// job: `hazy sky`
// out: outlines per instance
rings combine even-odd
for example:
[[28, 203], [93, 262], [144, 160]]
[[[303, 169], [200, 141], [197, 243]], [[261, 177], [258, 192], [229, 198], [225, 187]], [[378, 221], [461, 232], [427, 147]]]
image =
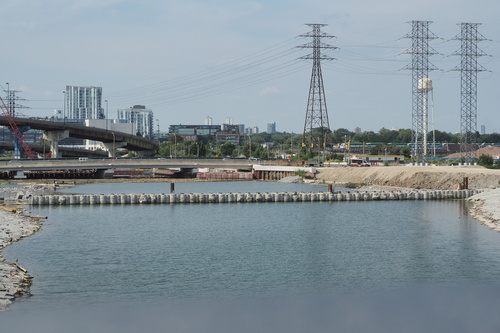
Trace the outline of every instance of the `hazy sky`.
[[490, 40], [479, 43], [479, 47], [489, 55], [479, 59], [480, 64], [490, 71], [478, 74], [478, 129], [485, 124], [487, 132], [500, 132], [498, 97], [500, 82], [500, 24], [498, 18], [500, 3], [496, 0], [466, 0], [414, 1], [388, 0], [371, 1], [293, 0], [59, 0], [0, 0], [2, 40], [3, 44], [1, 80], [2, 89], [19, 90], [20, 103], [31, 108], [20, 110], [25, 116], [51, 116], [55, 109], [63, 109], [63, 93], [66, 85], [99, 86], [103, 88], [103, 99], [108, 99], [109, 118], [116, 117], [116, 109], [141, 104], [152, 109], [163, 132], [171, 124], [202, 124], [208, 115], [216, 125], [230, 117], [237, 123], [258, 127], [265, 132], [267, 122], [276, 122], [278, 131], [302, 133], [313, 61], [297, 59], [311, 52], [307, 49], [295, 48], [310, 41], [297, 36], [311, 31], [305, 23], [329, 24], [322, 30], [336, 38], [323, 41], [340, 48], [327, 54], [337, 60], [321, 63], [331, 128], [363, 129], [377, 131], [381, 128], [411, 128], [411, 71], [401, 69], [411, 62], [411, 56], [403, 53], [411, 44], [411, 40], [403, 38], [411, 29], [410, 20], [434, 21], [429, 28], [438, 38], [430, 44], [439, 53], [429, 59], [440, 70], [431, 72], [434, 85], [433, 100], [435, 125], [437, 129], [453, 132], [460, 131], [460, 72], [450, 71], [460, 63], [460, 56], [449, 56], [460, 49], [460, 42], [452, 39], [460, 33], [459, 22], [482, 23], [478, 31]]

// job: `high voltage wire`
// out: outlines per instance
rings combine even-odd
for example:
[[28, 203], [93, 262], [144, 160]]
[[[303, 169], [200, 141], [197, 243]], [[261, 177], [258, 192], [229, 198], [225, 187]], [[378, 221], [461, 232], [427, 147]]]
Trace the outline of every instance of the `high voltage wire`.
[[[221, 77], [213, 77], [205, 80], [201, 78], [197, 82], [191, 81], [178, 86], [173, 86], [169, 91], [163, 88], [154, 90], [148, 94], [149, 97], [162, 99], [166, 102], [153, 104], [171, 104], [174, 102], [189, 100], [189, 96], [206, 96], [214, 94], [219, 94], [239, 88], [263, 82], [287, 75], [292, 72], [294, 67], [297, 67], [297, 63], [293, 60], [284, 63], [237, 76], [233, 75], [224, 75]], [[136, 98], [132, 96], [127, 99], [129, 100]]]
[[289, 62], [286, 64], [251, 73], [243, 77], [232, 77], [219, 84], [203, 85], [194, 90], [192, 89], [179, 91], [181, 92], [174, 91], [166, 93], [162, 91], [157, 92], [151, 95], [153, 97], [157, 96], [167, 100], [167, 102], [185, 101], [187, 96], [212, 95], [210, 94], [221, 93], [234, 90], [235, 88], [244, 87], [267, 80], [272, 79], [276, 77], [275, 72], [279, 75], [287, 74], [287, 72], [280, 74], [280, 71], [288, 67], [293, 67], [294, 63], [293, 62]]
[[[166, 106], [230, 92], [264, 83], [298, 73], [306, 70], [309, 66], [298, 60], [297, 36], [278, 44], [225, 62], [199, 71], [150, 84], [144, 84], [137, 87], [113, 91], [105, 96], [116, 104], [124, 104], [135, 103], [139, 100], [151, 100], [148, 106]], [[366, 75], [407, 75], [400, 71], [400, 66], [391, 70], [376, 64], [407, 62], [407, 59], [401, 59], [402, 50], [408, 49], [409, 45], [400, 43], [400, 39], [376, 43], [362, 43], [337, 37], [338, 44], [337, 61], [322, 65], [327, 69], [340, 73]], [[61, 100], [33, 100], [33, 102], [61, 102]], [[436, 62], [443, 62], [448, 60], [448, 56], [442, 56]], [[447, 45], [447, 41], [441, 40], [439, 46]], [[33, 109], [55, 109], [43, 107], [32, 107]], [[140, 80], [152, 80], [151, 76]], [[490, 41], [492, 45], [499, 41]], [[498, 61], [493, 58], [489, 61]]]
[[[287, 46], [296, 39], [292, 39], [271, 48], [238, 59], [197, 73], [193, 73], [186, 76], [165, 81], [156, 84], [109, 94], [109, 98], [122, 103], [146, 97], [165, 100], [161, 102], [153, 102], [148, 105], [168, 105], [232, 91], [278, 78], [302, 70], [302, 68], [293, 70], [289, 68], [294, 66], [295, 59], [279, 65], [274, 65], [276, 61], [281, 60], [297, 52], [295, 48], [280, 50], [283, 45]], [[360, 59], [349, 59], [352, 60], [375, 61], [401, 61], [385, 57], [381, 57], [365, 56], [361, 53], [350, 51], [345, 52], [359, 55]], [[366, 73], [370, 69], [350, 64], [346, 61], [346, 67], [353, 71]], [[386, 71], [372, 71], [373, 74], [390, 74]], [[255, 69], [268, 64], [272, 66], [255, 71]], [[385, 48], [401, 49], [396, 46], [378, 46]]]
[[198, 91], [197, 93], [190, 95], [185, 93], [184, 97], [179, 97], [175, 99], [168, 100], [164, 102], [153, 103], [152, 106], [166, 105], [177, 104], [175, 103], [190, 101], [202, 98], [209, 96], [212, 96], [238, 90], [242, 88], [248, 87], [264, 81], [274, 80], [291, 74], [292, 73], [301, 72], [310, 66], [304, 66], [299, 68], [270, 77], [258, 78], [254, 80], [242, 83], [237, 84], [232, 86], [227, 86], [221, 89], [218, 87], [213, 87], [212, 89], [208, 89], [204, 91]]
[[142, 87], [115, 92], [108, 95], [112, 98], [119, 98], [122, 96], [127, 96], [131, 93], [135, 93], [139, 95], [152, 89], [167, 89], [174, 88], [185, 85], [188, 87], [199, 82], [204, 82], [207, 80], [224, 77], [245, 69], [250, 69], [263, 63], [271, 61], [286, 55], [292, 50], [289, 48], [279, 53], [273, 53], [269, 56], [265, 56], [270, 53], [275, 49], [281, 48], [284, 45], [289, 44], [291, 40], [278, 44], [279, 45], [252, 54], [226, 63], [222, 65], [215, 66], [208, 69], [186, 75], [157, 83], [153, 85], [147, 85]]

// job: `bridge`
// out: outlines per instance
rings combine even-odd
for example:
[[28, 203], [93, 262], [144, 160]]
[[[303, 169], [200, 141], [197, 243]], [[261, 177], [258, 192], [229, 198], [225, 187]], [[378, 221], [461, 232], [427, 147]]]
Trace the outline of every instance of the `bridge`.
[[[175, 169], [187, 172], [195, 170], [206, 169], [236, 170], [239, 171], [252, 172], [255, 179], [272, 180], [278, 180], [287, 176], [294, 175], [297, 170], [303, 170], [312, 174], [316, 174], [316, 169], [307, 167], [298, 167], [273, 165], [272, 161], [255, 164], [255, 161], [244, 160], [204, 159], [114, 159], [105, 158], [101, 159], [67, 159], [59, 160], [55, 159], [47, 160], [21, 160], [17, 159], [9, 160], [0, 160], [0, 173], [12, 174], [14, 178], [23, 178], [26, 171], [87, 170], [99, 170], [102, 177], [104, 174], [105, 170], [124, 169]], [[265, 163], [268, 165], [261, 165]]]
[[[158, 149], [158, 144], [148, 139], [134, 135], [92, 127], [88, 127], [70, 123], [55, 122], [37, 119], [14, 117], [15, 123], [19, 126], [27, 126], [33, 129], [38, 129], [44, 131], [44, 136], [50, 141], [50, 149], [53, 157], [57, 157], [59, 152], [58, 142], [63, 139], [69, 137], [99, 141], [103, 143], [108, 150], [110, 157], [114, 157], [117, 148], [124, 148], [128, 150], [137, 152], [140, 156], [148, 155], [152, 155], [156, 153]], [[9, 123], [5, 116], [0, 116], [0, 126], [9, 126]]]
[[48, 160], [14, 160], [0, 161], [0, 171], [15, 171], [20, 170], [24, 171], [33, 170], [86, 169], [112, 169], [116, 168], [145, 169], [159, 168], [170, 169], [184, 169], [209, 168], [252, 170], [253, 165], [252, 161], [242, 160], [243, 161], [231, 160], [228, 161], [220, 159], [162, 159], [157, 159], [78, 159]]
[[[108, 152], [100, 150], [91, 150], [80, 148], [75, 148], [60, 146], [58, 149], [62, 156], [69, 158], [87, 157], [90, 158], [104, 158], [109, 157]], [[50, 145], [42, 143], [31, 143], [29, 145], [31, 149], [42, 156], [46, 156], [50, 149]], [[0, 142], [0, 149], [11, 151], [15, 150], [15, 146], [13, 142]]]

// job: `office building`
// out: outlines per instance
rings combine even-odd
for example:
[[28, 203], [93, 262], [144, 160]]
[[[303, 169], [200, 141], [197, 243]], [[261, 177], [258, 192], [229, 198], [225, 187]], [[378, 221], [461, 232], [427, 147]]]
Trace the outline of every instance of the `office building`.
[[[85, 120], [84, 126], [89, 127], [93, 127], [103, 129], [110, 131], [120, 133], [124, 133], [132, 135], [135, 135], [137, 132], [136, 124], [126, 121], [122, 121], [115, 119], [111, 120], [105, 119], [98, 120]], [[108, 150], [101, 141], [89, 140], [85, 140], [83, 149], [91, 150], [95, 150], [99, 149]]]
[[271, 122], [267, 124], [267, 133], [275, 133], [276, 131], [276, 122]]
[[127, 109], [117, 109], [117, 116], [120, 121], [127, 121], [136, 125], [137, 129], [137, 135], [148, 138], [153, 138], [154, 132], [154, 120], [153, 113], [151, 109], [147, 108], [143, 105], [135, 105]]
[[239, 124], [208, 125], [184, 125], [181, 124], [177, 125], [169, 125], [169, 133], [178, 135], [187, 141], [194, 141], [198, 139], [198, 136], [215, 136], [217, 143], [222, 143], [228, 141], [236, 145], [240, 144], [242, 142], [244, 135], [239, 132], [240, 126]]
[[104, 119], [104, 111], [102, 107], [102, 88], [100, 87], [66, 86], [65, 99], [65, 108], [63, 111], [63, 119], [77, 119], [81, 120], [92, 119]]

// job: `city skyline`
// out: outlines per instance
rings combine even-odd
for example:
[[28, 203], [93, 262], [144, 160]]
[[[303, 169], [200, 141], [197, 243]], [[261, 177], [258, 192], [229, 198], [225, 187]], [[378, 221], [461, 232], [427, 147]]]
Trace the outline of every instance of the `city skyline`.
[[148, 1], [135, 5], [120, 0], [61, 3], [50, 0], [43, 3], [27, 0], [4, 5], [5, 19], [0, 23], [8, 34], [5, 41], [12, 51], [2, 53], [3, 62], [9, 64], [4, 70], [2, 88], [20, 91], [18, 95], [29, 108], [21, 111], [28, 117], [51, 116], [55, 110], [63, 108], [63, 92], [66, 85], [102, 87], [102, 99], [108, 101], [109, 118], [116, 118], [116, 111], [138, 104], [152, 108], [161, 128], [178, 123], [203, 123], [207, 113], [218, 123], [229, 117], [248, 126], [257, 126], [264, 129], [271, 120], [278, 122], [280, 131], [301, 133], [303, 129], [312, 63], [298, 58], [307, 55], [307, 50], [296, 48], [309, 41], [296, 37], [309, 31], [305, 23], [325, 23], [324, 32], [337, 37], [328, 42], [340, 49], [327, 54], [337, 60], [322, 63], [323, 74], [331, 129], [361, 127], [365, 131], [377, 131], [381, 128], [411, 128], [411, 73], [402, 69], [411, 62], [411, 57], [404, 53], [411, 45], [411, 41], [403, 38], [411, 29], [408, 20], [433, 20], [430, 29], [438, 38], [430, 44], [439, 53], [429, 59], [439, 70], [431, 72], [435, 89], [433, 93], [434, 125], [436, 129], [454, 133], [460, 130], [460, 73], [451, 70], [460, 63], [460, 56], [449, 56], [461, 48], [459, 41], [452, 39], [460, 33], [460, 22], [480, 22], [479, 30], [488, 40], [478, 44], [487, 55], [478, 60], [488, 71], [478, 74], [478, 125], [487, 124], [489, 132], [500, 132], [500, 125], [497, 120], [496, 90], [499, 85], [498, 72], [500, 68], [498, 33], [500, 27], [494, 14], [500, 5], [490, 0], [480, 0], [473, 3], [462, 1], [425, 2], [400, 4], [393, 1], [334, 3], [320, 0], [289, 2], [282, 1], [225, 3], [221, 1], [199, 2]]

